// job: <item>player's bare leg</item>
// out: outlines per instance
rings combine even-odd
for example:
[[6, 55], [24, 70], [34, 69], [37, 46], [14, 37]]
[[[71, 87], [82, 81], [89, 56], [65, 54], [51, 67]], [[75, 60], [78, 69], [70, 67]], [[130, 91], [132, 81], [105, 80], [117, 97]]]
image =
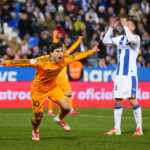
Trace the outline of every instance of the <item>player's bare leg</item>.
[[141, 116], [142, 112], [141, 114], [141, 108], [137, 100], [138, 99], [130, 99], [130, 103], [132, 106], [134, 110], [133, 114], [134, 112], [134, 116], [137, 126], [136, 130], [133, 134], [133, 136], [143, 135], [142, 128], [142, 114]]
[[111, 128], [113, 129], [108, 132], [103, 134], [106, 135], [121, 135], [121, 128], [120, 130], [121, 124], [122, 110], [122, 99], [115, 99], [115, 104], [114, 113], [114, 117], [115, 127]]
[[71, 115], [77, 115], [81, 113], [76, 111], [75, 112], [73, 105], [73, 101], [71, 97], [72, 96], [72, 92], [70, 91], [66, 91], [68, 92], [65, 92], [66, 97], [67, 96], [71, 106], [71, 111], [68, 113]]
[[62, 99], [56, 102], [60, 107], [58, 114], [54, 119], [54, 121], [61, 125], [64, 129], [66, 131], [70, 132], [71, 130], [71, 129], [67, 123], [63, 121], [64, 117], [70, 112], [71, 108], [70, 103], [68, 99]]
[[32, 119], [32, 130], [33, 128], [32, 133], [32, 140], [35, 141], [39, 141], [40, 140], [39, 135], [39, 127], [43, 116], [43, 112], [39, 112], [41, 113], [34, 113], [34, 117]]
[[48, 114], [50, 116], [56, 116], [56, 115], [53, 110], [54, 104], [54, 102], [49, 99], [49, 101]]

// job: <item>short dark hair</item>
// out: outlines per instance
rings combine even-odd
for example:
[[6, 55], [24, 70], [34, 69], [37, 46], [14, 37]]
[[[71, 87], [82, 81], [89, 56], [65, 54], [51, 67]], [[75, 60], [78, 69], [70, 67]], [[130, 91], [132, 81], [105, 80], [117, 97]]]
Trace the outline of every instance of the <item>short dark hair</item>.
[[51, 53], [56, 49], [64, 46], [62, 46], [62, 43], [61, 43], [55, 43], [51, 45], [50, 45], [49, 49], [49, 53]]
[[131, 21], [134, 26], [135, 26], [135, 30], [132, 32], [136, 33], [137, 31], [137, 24], [132, 18], [128, 18], [127, 21]]
[[127, 21], [131, 21], [136, 28], [136, 24], [138, 24], [131, 18], [127, 18]]

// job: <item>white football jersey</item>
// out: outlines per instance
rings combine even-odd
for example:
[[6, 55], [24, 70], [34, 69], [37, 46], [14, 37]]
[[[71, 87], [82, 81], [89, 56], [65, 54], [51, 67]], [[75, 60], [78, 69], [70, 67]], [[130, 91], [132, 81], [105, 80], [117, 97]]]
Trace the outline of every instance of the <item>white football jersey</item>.
[[134, 35], [129, 31], [128, 27], [124, 27], [125, 31], [125, 33], [127, 34], [123, 35], [113, 38], [111, 38], [112, 31], [112, 27], [111, 29], [110, 27], [106, 34], [103, 40], [103, 43], [106, 44], [113, 44], [117, 45], [117, 62], [116, 75], [121, 76], [137, 76], [137, 70], [136, 61], [138, 54], [140, 46], [140, 37], [138, 35]]

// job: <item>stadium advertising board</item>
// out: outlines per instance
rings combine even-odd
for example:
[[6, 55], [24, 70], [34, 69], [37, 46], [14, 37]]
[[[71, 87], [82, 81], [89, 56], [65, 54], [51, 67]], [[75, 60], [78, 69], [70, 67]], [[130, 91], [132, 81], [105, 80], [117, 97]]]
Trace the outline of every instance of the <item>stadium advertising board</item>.
[[[113, 107], [113, 82], [71, 82], [71, 84], [73, 91], [72, 98], [73, 96], [74, 106], [77, 107]], [[31, 82], [1, 82], [0, 91], [0, 108], [29, 108], [31, 107], [30, 86]], [[150, 82], [139, 82], [139, 86], [138, 93], [140, 105], [143, 107], [150, 107]], [[129, 101], [125, 100], [124, 101], [124, 107], [130, 107]], [[45, 105], [46, 108], [48, 105], [48, 100], [46, 100]]]
[[[26, 67], [22, 68], [18, 67], [1, 67], [0, 70], [0, 81], [32, 81], [34, 77], [35, 71], [35, 69], [30, 67]], [[97, 82], [104, 82], [113, 81], [115, 76], [115, 68], [111, 67], [103, 68], [96, 68], [90, 69], [86, 67], [84, 68], [84, 72], [83, 79], [81, 80], [88, 82], [86, 81]], [[138, 80], [141, 81], [150, 81], [150, 68], [139, 68], [138, 71]]]

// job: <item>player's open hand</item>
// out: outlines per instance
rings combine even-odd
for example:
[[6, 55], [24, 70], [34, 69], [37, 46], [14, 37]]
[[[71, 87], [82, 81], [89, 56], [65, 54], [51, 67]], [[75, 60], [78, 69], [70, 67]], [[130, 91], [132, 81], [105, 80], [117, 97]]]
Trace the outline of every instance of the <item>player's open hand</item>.
[[127, 26], [127, 22], [126, 18], [120, 18], [120, 23], [121, 21], [122, 26]]
[[111, 27], [114, 28], [118, 25], [119, 21], [119, 20], [118, 16], [117, 18], [114, 18], [111, 24]]
[[6, 65], [6, 63], [4, 59], [0, 59], [0, 65]]
[[92, 50], [94, 50], [96, 52], [100, 51], [99, 47], [98, 49], [98, 44], [96, 44], [93, 48], [92, 46]]

